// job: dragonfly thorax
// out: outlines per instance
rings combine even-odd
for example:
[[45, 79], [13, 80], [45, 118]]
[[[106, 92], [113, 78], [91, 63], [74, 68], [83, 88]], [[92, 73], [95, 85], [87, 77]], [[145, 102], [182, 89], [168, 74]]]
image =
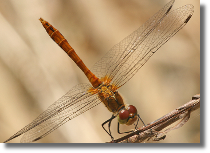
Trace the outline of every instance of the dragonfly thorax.
[[103, 84], [98, 87], [98, 93], [100, 100], [104, 103], [108, 110], [114, 113], [118, 113], [120, 109], [124, 108], [125, 106], [124, 102], [121, 96], [117, 91], [113, 90], [113, 89], [112, 85], [105, 85]]

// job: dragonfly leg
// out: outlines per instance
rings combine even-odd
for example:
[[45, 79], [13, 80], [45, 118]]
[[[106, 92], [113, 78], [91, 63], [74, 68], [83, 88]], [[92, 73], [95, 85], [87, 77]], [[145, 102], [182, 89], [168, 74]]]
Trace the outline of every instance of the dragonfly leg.
[[[120, 132], [120, 123], [118, 121], [118, 133], [121, 134], [133, 132], [133, 130], [124, 132]], [[135, 126], [135, 128], [136, 128], [136, 127]]]
[[135, 127], [135, 130], [138, 124], [139, 118], [145, 127], [146, 126], [144, 122], [140, 116], [138, 113], [138, 118], [137, 123]]
[[[102, 124], [103, 129], [109, 134], [112, 140], [114, 140], [113, 135], [112, 137], [110, 128], [111, 124], [111, 121], [115, 118], [117, 117], [113, 115], [112, 116], [112, 117], [103, 123]], [[104, 126], [107, 122], [108, 124], [109, 133], [107, 130], [106, 130]]]

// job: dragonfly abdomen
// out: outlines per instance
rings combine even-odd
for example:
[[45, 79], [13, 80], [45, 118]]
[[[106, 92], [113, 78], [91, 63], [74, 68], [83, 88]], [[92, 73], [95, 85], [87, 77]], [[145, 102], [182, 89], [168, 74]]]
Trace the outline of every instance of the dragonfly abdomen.
[[88, 79], [95, 88], [99, 86], [101, 83], [101, 81], [88, 69], [84, 63], [76, 53], [74, 49], [72, 48], [68, 42], [60, 32], [50, 24], [46, 21], [41, 18], [39, 19], [49, 35], [68, 55], [78, 66], [85, 74]]

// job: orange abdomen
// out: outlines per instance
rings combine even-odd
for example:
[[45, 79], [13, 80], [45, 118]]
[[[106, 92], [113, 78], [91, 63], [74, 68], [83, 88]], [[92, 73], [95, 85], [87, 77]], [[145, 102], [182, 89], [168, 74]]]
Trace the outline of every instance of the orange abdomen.
[[65, 51], [78, 66], [85, 74], [89, 81], [90, 81], [94, 88], [98, 87], [101, 83], [101, 82], [86, 66], [80, 58], [76, 53], [74, 49], [71, 47], [67, 41], [60, 32], [56, 29], [50, 24], [46, 21], [41, 18], [39, 19], [49, 35], [61, 48]]

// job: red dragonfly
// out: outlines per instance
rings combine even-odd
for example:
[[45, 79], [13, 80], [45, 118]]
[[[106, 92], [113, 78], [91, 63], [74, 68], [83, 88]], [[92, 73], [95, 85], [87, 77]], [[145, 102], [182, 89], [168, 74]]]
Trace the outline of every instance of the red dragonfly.
[[[5, 141], [5, 143], [23, 134], [24, 134], [20, 142], [34, 142], [44, 137], [68, 121], [89, 110], [102, 102], [107, 108], [113, 114], [111, 118], [103, 123], [102, 126], [107, 133], [114, 139], [111, 134], [110, 128], [111, 122], [114, 118], [118, 117], [118, 134], [119, 132], [119, 124], [131, 125], [138, 121], [140, 117], [137, 112], [137, 109], [132, 105], [126, 105], [117, 90], [133, 77], [137, 72], [149, 59], [157, 50], [171, 38], [181, 29], [185, 26], [192, 16], [194, 11], [192, 5], [186, 5], [172, 11], [170, 11], [175, 0], [172, 0], [167, 4], [144, 24], [112, 48], [101, 60], [96, 63], [91, 72], [86, 66], [66, 40], [61, 33], [46, 21], [40, 18], [42, 24], [52, 39], [65, 51], [84, 73], [90, 82], [92, 84], [80, 84], [76, 86], [55, 102], [45, 111], [29, 124]], [[107, 122], [109, 129], [107, 130], [103, 127]], [[135, 128], [136, 128], [138, 123], [137, 122]]]

